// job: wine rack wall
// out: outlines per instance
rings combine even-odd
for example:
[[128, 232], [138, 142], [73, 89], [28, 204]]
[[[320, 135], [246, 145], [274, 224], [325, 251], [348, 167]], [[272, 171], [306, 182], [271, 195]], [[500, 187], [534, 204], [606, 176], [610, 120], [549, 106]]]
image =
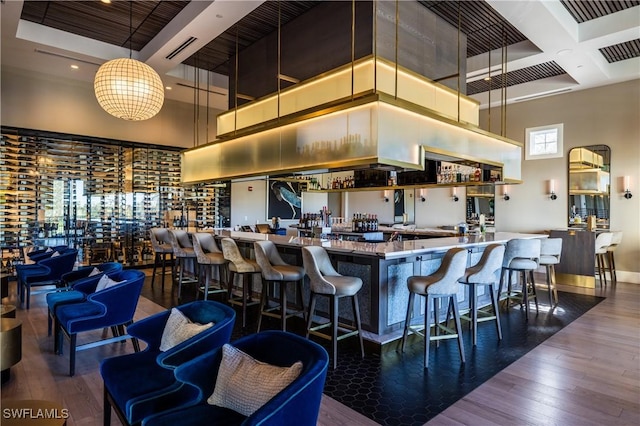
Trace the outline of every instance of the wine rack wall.
[[[148, 234], [150, 228], [162, 226], [180, 226], [198, 229], [209, 227], [230, 226], [230, 190], [228, 184], [203, 184], [195, 186], [182, 186], [180, 180], [180, 153], [179, 149], [95, 140], [80, 140], [76, 138], [56, 137], [31, 131], [26, 135], [3, 128], [0, 143], [0, 243], [3, 247], [26, 245], [48, 245], [67, 244], [79, 248], [81, 263], [95, 263], [106, 260], [116, 260], [128, 263], [139, 263], [153, 260]], [[174, 220], [179, 217], [185, 219], [179, 223]]]

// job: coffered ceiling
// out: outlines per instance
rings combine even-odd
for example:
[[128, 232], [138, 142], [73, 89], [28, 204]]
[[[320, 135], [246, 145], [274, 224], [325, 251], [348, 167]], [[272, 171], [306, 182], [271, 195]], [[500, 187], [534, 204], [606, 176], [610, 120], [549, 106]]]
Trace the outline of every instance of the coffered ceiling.
[[[194, 84], [202, 88], [208, 82], [210, 91], [209, 106], [226, 109], [227, 76], [230, 68], [229, 59], [235, 52], [248, 46], [317, 5], [319, 1], [125, 1], [114, 1], [109, 4], [98, 1], [25, 1], [7, 0], [2, 3], [2, 65], [31, 70], [83, 81], [92, 81], [98, 66], [107, 60], [129, 55], [146, 62], [159, 72], [165, 84], [173, 88], [165, 94], [169, 98], [193, 103]], [[506, 84], [508, 103], [640, 78], [640, 1], [557, 1], [545, 0], [429, 1], [419, 0], [421, 4], [460, 29], [468, 38], [466, 91], [484, 105], [500, 103], [500, 88]], [[70, 70], [71, 63], [78, 65], [80, 69]]]

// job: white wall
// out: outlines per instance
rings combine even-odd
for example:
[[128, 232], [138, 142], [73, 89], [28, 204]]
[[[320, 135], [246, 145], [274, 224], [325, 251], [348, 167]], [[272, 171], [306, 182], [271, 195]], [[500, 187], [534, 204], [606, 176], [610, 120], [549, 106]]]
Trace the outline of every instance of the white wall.
[[[526, 128], [558, 123], [564, 123], [564, 157], [555, 159], [522, 161], [523, 184], [510, 186], [510, 200], [506, 202], [499, 197], [496, 201], [496, 227], [503, 231], [531, 231], [535, 232], [568, 227], [568, 153], [572, 148], [586, 145], [605, 144], [611, 148], [611, 198], [610, 223], [611, 229], [624, 231], [623, 241], [615, 253], [618, 277], [622, 281], [640, 283], [640, 79], [628, 82], [507, 105], [507, 137], [524, 143]], [[623, 197], [622, 178], [625, 174], [630, 176], [633, 198], [628, 200]], [[555, 179], [558, 199], [552, 202], [548, 196], [548, 179]], [[492, 129], [500, 129], [499, 111], [492, 111]], [[486, 128], [487, 114], [482, 111], [480, 125]]]
[[267, 184], [265, 179], [259, 180], [250, 180], [231, 183], [231, 198], [232, 202], [231, 211], [231, 226], [234, 227], [238, 225], [249, 225], [253, 226], [257, 223], [267, 223], [267, 212], [266, 208], [267, 202]]
[[466, 192], [464, 187], [457, 187], [456, 191], [459, 201], [457, 202], [453, 201], [452, 190], [451, 186], [444, 188], [433, 188], [423, 189], [423, 193], [425, 197], [425, 202], [421, 202], [419, 196], [415, 202], [416, 224], [416, 228], [432, 228], [444, 225], [457, 225], [458, 223], [466, 221]]
[[[195, 146], [194, 135], [194, 106], [190, 104], [165, 99], [162, 109], [156, 116], [147, 120], [134, 122], [119, 119], [108, 114], [100, 107], [95, 97], [92, 83], [72, 80], [2, 66], [1, 91], [2, 126], [6, 126], [119, 140], [189, 148]], [[199, 144], [215, 139], [216, 127], [215, 115], [221, 111], [210, 109], [208, 127], [206, 123], [206, 108], [200, 107]]]

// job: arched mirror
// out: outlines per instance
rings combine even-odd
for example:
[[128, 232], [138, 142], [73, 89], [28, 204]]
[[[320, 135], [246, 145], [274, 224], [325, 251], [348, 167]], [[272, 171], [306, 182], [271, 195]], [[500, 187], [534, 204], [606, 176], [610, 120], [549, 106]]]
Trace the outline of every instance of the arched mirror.
[[609, 229], [610, 205], [610, 166], [611, 150], [607, 145], [593, 145], [574, 148], [569, 152], [569, 198], [569, 227], [576, 228], [586, 227], [588, 216], [596, 216], [596, 227], [602, 229]]
[[470, 229], [474, 229], [477, 225], [478, 227], [480, 215], [484, 215], [485, 219], [485, 224], [488, 226], [494, 226], [495, 210], [495, 189], [494, 185], [478, 185], [467, 187], [466, 206], [466, 220]]

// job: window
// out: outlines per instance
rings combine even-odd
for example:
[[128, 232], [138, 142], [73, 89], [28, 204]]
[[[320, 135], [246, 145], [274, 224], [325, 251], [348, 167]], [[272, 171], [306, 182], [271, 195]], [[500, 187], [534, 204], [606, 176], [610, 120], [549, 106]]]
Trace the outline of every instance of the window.
[[526, 128], [525, 153], [525, 159], [530, 160], [563, 157], [563, 124], [550, 125], [531, 128]]

